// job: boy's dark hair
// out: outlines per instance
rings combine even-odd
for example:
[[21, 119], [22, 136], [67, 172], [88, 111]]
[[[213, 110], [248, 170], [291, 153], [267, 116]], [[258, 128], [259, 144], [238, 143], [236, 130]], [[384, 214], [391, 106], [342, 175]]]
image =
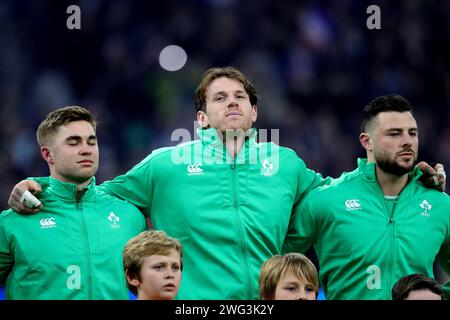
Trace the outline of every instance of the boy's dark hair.
[[411, 291], [427, 289], [436, 294], [441, 296], [441, 300], [443, 297], [443, 290], [439, 283], [438, 283], [433, 279], [427, 276], [420, 274], [413, 274], [402, 277], [398, 280], [392, 289], [392, 300], [404, 300], [407, 298]]
[[362, 113], [361, 122], [361, 132], [367, 132], [368, 126], [372, 119], [376, 116], [381, 112], [395, 111], [398, 112], [412, 112], [412, 107], [410, 103], [406, 99], [400, 95], [392, 94], [378, 97], [369, 102], [364, 108]]

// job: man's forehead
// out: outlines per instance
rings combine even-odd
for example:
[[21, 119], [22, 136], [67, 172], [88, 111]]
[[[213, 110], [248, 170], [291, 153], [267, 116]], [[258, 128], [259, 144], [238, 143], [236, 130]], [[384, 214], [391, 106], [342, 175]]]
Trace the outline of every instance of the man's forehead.
[[71, 122], [61, 126], [58, 129], [56, 135], [60, 137], [68, 137], [73, 136], [88, 137], [94, 135], [95, 137], [95, 131], [91, 124], [86, 121], [74, 121], [76, 122]]
[[410, 112], [400, 112], [390, 111], [388, 112], [382, 112], [378, 114], [375, 118], [376, 126], [380, 128], [386, 129], [391, 128], [417, 128], [417, 124], [415, 119]]

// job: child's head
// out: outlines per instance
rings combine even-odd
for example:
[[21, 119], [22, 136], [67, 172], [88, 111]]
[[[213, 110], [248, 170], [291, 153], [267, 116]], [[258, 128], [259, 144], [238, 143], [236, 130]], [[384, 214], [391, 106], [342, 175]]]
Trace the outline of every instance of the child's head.
[[123, 257], [124, 259], [124, 266], [128, 287], [139, 299], [146, 300], [166, 300], [173, 299], [176, 295], [178, 291], [181, 278], [182, 262], [182, 251], [180, 242], [176, 239], [169, 237], [162, 231], [149, 230], [142, 232], [128, 241], [124, 249]]
[[300, 299], [307, 300], [316, 300], [319, 289], [319, 284], [317, 271], [313, 263], [307, 257], [302, 254], [296, 253], [288, 253], [284, 255], [275, 255], [264, 262], [261, 268], [259, 279], [259, 285], [260, 299], [267, 300], [296, 300]]
[[392, 300], [443, 300], [443, 290], [439, 283], [438, 283], [433, 279], [427, 276], [420, 274], [410, 274], [412, 275], [405, 276], [399, 279], [393, 287], [392, 290]]

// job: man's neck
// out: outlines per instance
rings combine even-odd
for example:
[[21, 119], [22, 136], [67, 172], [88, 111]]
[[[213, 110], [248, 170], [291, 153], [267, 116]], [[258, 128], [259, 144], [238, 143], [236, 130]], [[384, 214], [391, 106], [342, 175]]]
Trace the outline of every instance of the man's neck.
[[376, 176], [379, 184], [385, 196], [398, 196], [408, 182], [409, 177], [407, 173], [401, 176], [394, 175], [386, 172], [382, 170], [376, 165]]
[[245, 132], [241, 130], [232, 131], [231, 129], [231, 131], [223, 132], [217, 131], [219, 132], [219, 136], [222, 138], [223, 142], [226, 147], [227, 151], [231, 157], [233, 160], [239, 152], [243, 145], [245, 141], [246, 135], [248, 131], [248, 130]]
[[92, 181], [92, 177], [83, 182], [75, 181], [73, 181], [69, 179], [67, 179], [57, 174], [51, 173], [50, 176], [55, 179], [66, 183], [72, 183], [77, 185], [77, 191], [80, 192], [84, 187], [88, 186], [91, 181]]
[[226, 148], [230, 156], [234, 159], [242, 147], [242, 146], [244, 142], [245, 138], [243, 135], [242, 137], [238, 137], [229, 139], [225, 139], [224, 143], [225, 143]]

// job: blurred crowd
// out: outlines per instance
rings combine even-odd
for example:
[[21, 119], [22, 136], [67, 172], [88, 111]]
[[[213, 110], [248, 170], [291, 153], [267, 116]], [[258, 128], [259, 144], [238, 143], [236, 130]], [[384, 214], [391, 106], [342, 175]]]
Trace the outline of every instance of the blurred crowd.
[[[156, 148], [178, 143], [171, 140], [171, 133], [178, 128], [186, 128], [194, 134], [195, 111], [193, 93], [203, 72], [210, 67], [231, 65], [239, 68], [253, 81], [260, 96], [257, 128], [280, 129], [279, 143], [295, 150], [310, 168], [335, 177], [356, 167], [356, 157], [365, 155], [358, 141], [360, 114], [363, 106], [377, 96], [392, 93], [402, 94], [413, 105], [420, 132], [420, 159], [430, 162], [442, 162], [450, 172], [450, 111], [450, 2], [438, 0], [369, 1], [353, 0], [320, 1], [274, 0], [245, 1], [233, 0], [156, 0], [142, 1], [108, 0], [53, 1], [49, 0], [3, 1], [0, 6], [0, 202], [3, 208], [7, 208], [7, 199], [14, 184], [25, 177], [48, 175], [47, 166], [40, 156], [35, 136], [37, 126], [50, 110], [67, 105], [80, 105], [92, 110], [100, 122], [98, 129], [101, 157], [101, 163], [97, 181], [102, 182], [126, 171]], [[188, 55], [187, 63], [181, 70], [173, 72], [162, 69], [158, 61], [159, 52], [170, 43], [182, 46]], [[69, 30], [66, 26], [66, 9], [72, 3], [81, 8], [81, 30]], [[366, 27], [367, 7], [375, 3], [381, 8], [381, 30], [370, 30]]]

